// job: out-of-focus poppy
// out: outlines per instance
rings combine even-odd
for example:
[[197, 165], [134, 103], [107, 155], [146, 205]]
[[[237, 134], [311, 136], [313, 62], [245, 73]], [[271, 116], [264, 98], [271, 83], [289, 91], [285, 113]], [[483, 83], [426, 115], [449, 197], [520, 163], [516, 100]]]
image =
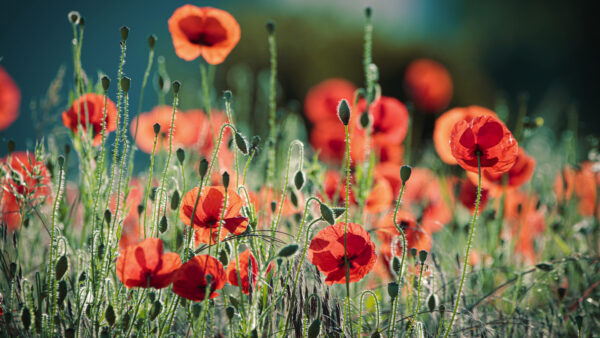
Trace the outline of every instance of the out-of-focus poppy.
[[127, 288], [140, 287], [144, 288], [151, 287], [157, 289], [163, 288], [167, 286], [172, 282], [176, 272], [181, 265], [181, 260], [178, 254], [174, 253], [163, 253], [163, 243], [161, 239], [155, 238], [148, 238], [136, 245], [125, 248], [118, 257], [116, 264], [116, 273], [118, 278]]
[[396, 198], [397, 198], [401, 187], [402, 181], [400, 177], [400, 173], [401, 165], [396, 163], [390, 162], [381, 162], [376, 164], [375, 169], [375, 175], [382, 177], [389, 183], [392, 190], [394, 200]]
[[187, 4], [175, 10], [168, 22], [169, 30], [171, 34], [176, 54], [181, 58], [187, 61], [191, 61], [201, 56], [210, 64], [214, 65], [222, 63], [240, 40], [241, 34], [241, 30], [239, 25], [235, 18], [228, 12], [218, 9], [210, 7], [199, 7]]
[[244, 294], [248, 294], [250, 288], [249, 265], [251, 261], [252, 277], [252, 286], [256, 281], [259, 270], [257, 261], [250, 251], [247, 249], [239, 255], [236, 262], [236, 258], [233, 258], [228, 265], [226, 270], [227, 280], [231, 285], [235, 286], [239, 286], [238, 273], [237, 265], [239, 264], [240, 273], [239, 271], [239, 278], [241, 281], [242, 287], [242, 291]]
[[[183, 298], [194, 301], [203, 301], [206, 297], [206, 291], [209, 291], [208, 298], [214, 298], [218, 296], [217, 290], [222, 289], [226, 282], [226, 276], [222, 264], [216, 259], [208, 255], [200, 255], [192, 258], [187, 262], [182, 265], [175, 275], [173, 282], [173, 292]], [[207, 276], [210, 276], [210, 289], [208, 289]]]
[[0, 188], [1, 202], [0, 209], [2, 222], [7, 224], [8, 230], [14, 230], [18, 229], [21, 223], [21, 217], [23, 213], [27, 213], [30, 211], [23, 209], [33, 208], [42, 202], [44, 197], [49, 196], [51, 192], [50, 185], [50, 177], [47, 169], [43, 162], [37, 160], [34, 154], [23, 152], [15, 152], [0, 160], [0, 171], [3, 175], [0, 179]]
[[[201, 119], [200, 111], [193, 111], [186, 115], [190, 118], [189, 122], [191, 127], [201, 130], [198, 137], [197, 145], [200, 152], [207, 160], [211, 161], [214, 150], [215, 141], [218, 137], [224, 124], [230, 122], [225, 113], [221, 111], [212, 111], [210, 121], [207, 116], [202, 123], [206, 123], [206, 127], [197, 125], [199, 124]], [[228, 148], [232, 134], [230, 128], [225, 128], [223, 131], [223, 136], [217, 155], [218, 166], [222, 171], [227, 170], [233, 165], [234, 157], [233, 151]]]
[[375, 148], [374, 150], [380, 162], [388, 162], [398, 164], [402, 164], [403, 162], [404, 147], [400, 144], [382, 144]]
[[[234, 189], [228, 189], [227, 196], [227, 201], [223, 219], [221, 220], [221, 215], [225, 199], [225, 190], [223, 186], [217, 187], [212, 186], [203, 188], [197, 205], [195, 214], [193, 218], [193, 227], [196, 232], [196, 243], [215, 243], [219, 240], [223, 240], [229, 233], [236, 235], [243, 233], [246, 229], [248, 224], [248, 219], [242, 216], [240, 212], [244, 203], [240, 197]], [[190, 226], [192, 223], [192, 214], [197, 201], [198, 191], [198, 186], [185, 194], [183, 198], [180, 210], [180, 218], [184, 224]], [[221, 234], [219, 239], [217, 239], [220, 219], [222, 224]]]
[[[249, 192], [249, 197], [252, 204], [253, 204], [259, 219], [260, 220], [258, 224], [260, 225], [268, 221], [264, 218], [270, 219], [279, 213], [280, 209], [281, 196], [280, 192], [274, 192], [274, 189], [263, 186], [257, 193]], [[298, 206], [295, 206], [290, 200], [289, 196], [285, 199], [281, 213], [281, 217], [288, 217], [302, 211], [303, 198], [301, 194], [297, 194], [298, 200]], [[274, 201], [276, 204], [275, 213], [272, 212], [271, 205]]]
[[[345, 176], [343, 183], [340, 172], [333, 170], [329, 170], [325, 172], [323, 187], [323, 192], [328, 200], [332, 202], [335, 205], [342, 205], [345, 203], [346, 193], [346, 187]], [[351, 188], [349, 191], [349, 200], [350, 204], [356, 204], [357, 202], [354, 193]]]
[[597, 210], [597, 189], [596, 185], [597, 181], [596, 174], [592, 169], [592, 162], [585, 162], [581, 164], [581, 168], [575, 173], [575, 184], [574, 191], [579, 200], [579, 212], [585, 216], [593, 216], [595, 211]]
[[500, 174], [506, 172], [514, 165], [518, 152], [518, 145], [511, 133], [501, 121], [492, 116], [480, 116], [474, 118], [470, 121], [463, 120], [456, 123], [451, 133], [450, 142], [452, 153], [457, 160], [458, 164], [466, 170], [477, 173], [478, 171], [478, 154], [479, 154], [481, 169], [485, 169], [491, 174]]
[[430, 233], [438, 232], [447, 223], [451, 221], [452, 217], [452, 213], [451, 206], [454, 204], [452, 192], [452, 188], [450, 182], [440, 182], [436, 175], [428, 169], [424, 168], [413, 168], [410, 180], [406, 185], [402, 200], [403, 209], [408, 210], [415, 216], [423, 229]]
[[[149, 112], [140, 114], [138, 118], [133, 119], [131, 125], [131, 133], [132, 137], [136, 137], [136, 145], [143, 151], [147, 153], [152, 153], [155, 137], [154, 126], [157, 122], [160, 126], [160, 131], [158, 135], [156, 147], [157, 152], [168, 147], [171, 130], [173, 127], [173, 134], [172, 143], [173, 147], [189, 147], [195, 144], [198, 139], [197, 133], [204, 125], [195, 115], [193, 122], [185, 113], [177, 112], [172, 127], [173, 115], [173, 108], [170, 106], [157, 106]], [[135, 134], [137, 128], [137, 137]]]
[[470, 122], [474, 117], [486, 115], [497, 117], [493, 111], [479, 106], [470, 106], [451, 109], [438, 117], [435, 123], [433, 135], [434, 145], [436, 150], [442, 161], [448, 164], [458, 164], [452, 153], [450, 145], [450, 138], [453, 127], [458, 122], [464, 120]]
[[[531, 179], [535, 169], [536, 163], [535, 159], [527, 154], [523, 148], [519, 148], [518, 154], [514, 164], [506, 173], [494, 173], [486, 169], [482, 170], [482, 185], [490, 190], [493, 195], [500, 195], [506, 184], [506, 188], [517, 188], [521, 186]], [[473, 183], [477, 184], [478, 180], [478, 175], [469, 171], [468, 176], [472, 181]]]
[[535, 241], [539, 235], [543, 234], [546, 228], [545, 219], [545, 211], [544, 207], [538, 207], [538, 197], [534, 195], [529, 195], [517, 190], [507, 191], [505, 198], [505, 217], [509, 223], [511, 235], [516, 237], [515, 251], [521, 255], [529, 263], [534, 263], [537, 259], [538, 253], [535, 247]]
[[[380, 218], [377, 224], [377, 229], [376, 234], [381, 244], [379, 248], [382, 257], [386, 264], [386, 267], [389, 268], [389, 263], [394, 255], [400, 257], [404, 252], [403, 243], [401, 236], [394, 224], [393, 219], [393, 211]], [[407, 211], [399, 210], [396, 216], [396, 221], [405, 234], [408, 249], [416, 248], [418, 250], [430, 250], [432, 242], [430, 233], [418, 226], [415, 217]]]
[[[392, 97], [382, 96], [372, 102], [369, 108], [369, 114], [371, 118], [372, 124], [371, 138], [375, 147], [392, 144], [397, 145], [402, 143], [407, 133], [409, 118], [408, 112], [404, 104]], [[366, 103], [365, 100], [360, 100], [358, 106], [358, 111], [362, 112], [365, 108]]]
[[452, 98], [453, 92], [453, 86], [450, 74], [446, 68], [438, 62], [428, 59], [417, 59], [408, 66], [405, 73], [404, 83], [409, 96], [419, 110], [425, 113], [435, 113], [440, 111], [448, 106]]
[[[461, 183], [459, 197], [459, 199], [462, 205], [467, 208], [473, 213], [475, 211], [475, 207], [477, 198], [477, 192], [478, 186], [469, 179], [464, 179]], [[485, 208], [489, 198], [489, 191], [482, 187], [481, 191], [481, 195], [479, 209], [478, 214], [480, 214]]]
[[554, 182], [554, 190], [557, 199], [559, 203], [569, 200], [572, 196], [574, 189], [576, 176], [573, 168], [569, 166], [565, 166], [557, 175]]
[[[311, 131], [310, 140], [312, 147], [319, 152], [319, 158], [325, 162], [334, 163], [341, 163], [345, 156], [346, 147], [345, 136], [345, 129], [342, 123], [338, 120], [323, 120], [316, 124]], [[364, 130], [350, 123], [349, 127], [350, 149], [352, 163], [361, 162], [365, 160], [366, 134]]]
[[92, 131], [93, 143], [94, 146], [99, 145], [102, 139], [102, 127], [104, 114], [106, 114], [105, 120], [106, 126], [105, 134], [116, 130], [117, 126], [117, 110], [115, 104], [108, 98], [105, 108], [105, 100], [104, 96], [92, 93], [87, 93], [74, 101], [70, 108], [62, 113], [63, 124], [70, 129], [76, 134], [78, 133], [78, 123], [81, 123], [81, 129], [85, 131], [88, 124]]
[[324, 121], [332, 121], [339, 124], [339, 120], [337, 114], [337, 106], [342, 99], [346, 99], [350, 103], [352, 103], [354, 94], [357, 88], [350, 82], [344, 79], [338, 78], [334, 78], [325, 80], [314, 86], [307, 93], [304, 104], [305, 115], [311, 122], [316, 123]]
[[111, 198], [110, 207], [113, 217], [116, 217], [116, 221], [120, 222], [122, 215], [125, 215], [122, 224], [121, 236], [119, 240], [119, 247], [121, 250], [129, 246], [137, 244], [140, 240], [139, 221], [139, 216], [136, 207], [142, 203], [143, 195], [143, 188], [142, 184], [139, 180], [134, 178], [130, 181], [129, 188], [129, 193], [124, 204], [122, 198], [120, 200], [119, 212], [117, 216], [116, 211], [116, 207], [117, 199], [115, 194]]
[[0, 130], [4, 130], [10, 126], [15, 121], [18, 116], [21, 96], [19, 89], [8, 73], [0, 65]]
[[[344, 241], [345, 235], [344, 233], [345, 223], [341, 222], [334, 225], [328, 226], [315, 235], [310, 244], [308, 251], [308, 258], [317, 268], [320, 271], [326, 275], [325, 283], [329, 285], [336, 284], [342, 284], [346, 282]], [[377, 259], [375, 251], [375, 246], [371, 239], [369, 234], [359, 224], [353, 223], [348, 223], [347, 230], [347, 253], [349, 264], [349, 282], [356, 282], [360, 280], [371, 271]]]
[[393, 199], [393, 194], [391, 186], [386, 179], [382, 177], [376, 176], [374, 180], [372, 188], [369, 193], [365, 202], [365, 212], [372, 214], [376, 214], [382, 212], [386, 210], [391, 206]]

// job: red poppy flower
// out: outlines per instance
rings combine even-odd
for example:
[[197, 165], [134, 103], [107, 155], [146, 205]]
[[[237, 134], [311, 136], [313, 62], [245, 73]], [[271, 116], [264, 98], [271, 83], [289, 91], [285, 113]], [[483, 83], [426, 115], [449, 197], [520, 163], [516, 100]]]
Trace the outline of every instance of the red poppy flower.
[[[394, 255], [400, 257], [404, 251], [402, 245], [401, 235], [396, 228], [393, 219], [393, 211], [380, 218], [377, 224], [377, 229], [376, 234], [381, 243], [380, 250], [382, 256], [388, 263]], [[396, 220], [398, 224], [403, 230], [405, 234], [408, 249], [416, 248], [418, 250], [430, 250], [432, 242], [430, 233], [418, 226], [416, 220], [413, 215], [408, 212], [403, 210], [399, 210], [396, 216]], [[396, 248], [391, 244], [396, 243]]]
[[597, 183], [596, 173], [592, 170], [592, 162], [585, 162], [581, 164], [581, 169], [576, 172], [575, 177], [575, 182], [574, 191], [579, 200], [579, 212], [585, 216], [593, 216], [596, 209], [597, 193], [596, 183]]
[[480, 116], [472, 119], [470, 122], [465, 120], [459, 121], [454, 127], [451, 134], [450, 142], [452, 153], [457, 160], [458, 164], [466, 170], [478, 173], [478, 165], [477, 154], [480, 154], [480, 160], [481, 168], [486, 170], [492, 174], [500, 174], [506, 172], [514, 165], [518, 152], [518, 145], [511, 133], [501, 121], [492, 116]]
[[575, 184], [575, 170], [569, 166], [565, 166], [557, 175], [554, 182], [554, 191], [556, 195], [558, 202], [561, 203], [570, 199], [573, 193]]
[[234, 286], [239, 286], [238, 276], [238, 272], [237, 268], [238, 264], [240, 269], [239, 278], [241, 280], [242, 288], [242, 292], [245, 294], [249, 294], [250, 285], [249, 280], [249, 263], [251, 260], [252, 274], [252, 284], [255, 285], [259, 270], [257, 261], [250, 251], [247, 249], [238, 256], [237, 263], [235, 258], [231, 260], [227, 267], [226, 273], [227, 277], [227, 281]]
[[106, 133], [115, 131], [117, 127], [117, 110], [115, 104], [108, 98], [105, 111], [104, 96], [91, 93], [86, 93], [73, 102], [72, 106], [67, 110], [63, 112], [62, 116], [63, 124], [70, 129], [76, 134], [78, 133], [78, 122], [81, 122], [81, 130], [86, 130], [88, 123], [92, 130], [93, 144], [95, 146], [99, 145], [102, 139], [102, 123], [104, 114], [106, 114], [105, 123], [106, 121]]
[[[214, 150], [214, 142], [219, 135], [224, 124], [230, 122], [225, 113], [220, 111], [212, 111], [210, 120], [206, 117], [204, 120], [200, 121], [200, 111], [195, 111], [195, 115], [193, 114], [189, 115], [190, 119], [190, 126], [197, 128], [199, 130], [198, 141], [197, 140], [198, 149], [203, 156], [210, 161]], [[220, 146], [218, 150], [217, 163], [222, 172], [228, 169], [233, 165], [234, 159], [234, 153], [229, 149], [228, 145], [232, 135], [230, 128], [225, 128]], [[218, 177], [220, 183], [220, 174]], [[198, 123], [203, 123], [202, 125]]]
[[[319, 158], [325, 162], [334, 163], [341, 163], [345, 156], [346, 147], [345, 136], [345, 129], [339, 119], [335, 120], [334, 119], [321, 121], [314, 126], [311, 132], [310, 139], [311, 145], [315, 150], [319, 152]], [[349, 127], [350, 147], [351, 159], [353, 163], [364, 161], [365, 157], [366, 135], [364, 130], [357, 128], [352, 123]]]
[[380, 162], [388, 162], [398, 164], [403, 164], [403, 157], [404, 149], [403, 145], [399, 144], [381, 144], [374, 150]]
[[176, 54], [181, 58], [187, 61], [191, 61], [201, 56], [210, 64], [214, 65], [222, 63], [240, 40], [241, 34], [241, 30], [239, 25], [235, 18], [228, 12], [218, 9], [210, 7], [199, 7], [187, 4], [175, 10], [168, 22], [169, 28], [172, 38]]
[[28, 213], [30, 209], [43, 202], [43, 198], [49, 196], [51, 192], [50, 187], [50, 176], [46, 167], [43, 162], [37, 161], [35, 155], [25, 152], [15, 152], [0, 160], [0, 171], [3, 175], [0, 179], [0, 192], [1, 198], [0, 202], [1, 222], [6, 223], [9, 230], [16, 230], [20, 226], [22, 213]]
[[21, 95], [18, 87], [8, 73], [0, 65], [0, 130], [4, 130], [10, 126], [15, 121], [18, 116]]
[[[505, 186], [504, 185], [504, 177], [506, 177], [506, 188], [518, 188], [530, 180], [534, 172], [536, 163], [535, 159], [527, 154], [523, 148], [519, 148], [518, 154], [514, 164], [506, 173], [497, 173], [491, 172], [486, 169], [482, 170], [482, 185], [490, 190], [495, 195], [500, 195]], [[473, 183], [477, 184], [478, 180], [477, 174], [468, 171], [468, 176], [472, 181]]]
[[453, 93], [453, 86], [450, 74], [446, 68], [441, 64], [435, 61], [428, 59], [417, 59], [410, 64], [407, 69], [405, 75], [404, 82], [409, 96], [419, 110], [426, 113], [436, 113], [447, 107], [451, 100]]
[[[372, 132], [371, 136], [375, 147], [383, 146], [392, 144], [397, 145], [402, 143], [407, 133], [409, 118], [408, 111], [403, 103], [392, 97], [382, 96], [371, 103], [369, 107], [369, 112], [372, 122]], [[366, 104], [365, 100], [360, 100], [358, 106], [358, 113], [364, 111]]]
[[405, 190], [402, 199], [402, 204], [404, 209], [409, 211], [416, 216], [423, 229], [430, 233], [434, 233], [440, 231], [446, 223], [450, 222], [452, 218], [452, 212], [451, 208], [454, 204], [452, 192], [453, 190], [451, 182], [438, 179], [435, 174], [428, 169], [424, 168], [413, 168], [409, 183], [406, 184]]
[[332, 121], [339, 124], [339, 119], [337, 115], [337, 106], [342, 99], [346, 99], [349, 103], [353, 102], [354, 94], [357, 88], [350, 82], [344, 79], [338, 78], [333, 78], [321, 82], [310, 89], [307, 94], [304, 104], [305, 115], [311, 122], [316, 123], [324, 121]]
[[[341, 222], [334, 225], [331, 225], [318, 232], [312, 240], [308, 250], [308, 258], [320, 271], [326, 275], [325, 283], [329, 285], [336, 284], [341, 284], [346, 283], [344, 245], [344, 240], [345, 236], [344, 231], [345, 223]], [[348, 223], [347, 230], [347, 252], [349, 263], [349, 282], [357, 282], [370, 272], [375, 264], [377, 257], [375, 251], [375, 246], [371, 239], [369, 234], [359, 224], [353, 223]]]
[[[461, 184], [460, 189], [459, 199], [463, 206], [467, 208], [473, 213], [475, 210], [476, 201], [477, 197], [477, 191], [478, 187], [469, 179], [464, 179]], [[480, 214], [485, 208], [489, 198], [489, 194], [488, 190], [482, 187], [481, 191], [481, 195], [479, 209], [478, 214]]]
[[[219, 229], [219, 222], [225, 200], [225, 191], [224, 187], [211, 187], [203, 187], [196, 209], [196, 212], [193, 219], [193, 227], [196, 232], [196, 241], [202, 243], [216, 243]], [[221, 236], [219, 240], [223, 240], [229, 233], [236, 235], [243, 233], [246, 229], [248, 224], [248, 219], [242, 216], [240, 212], [244, 203], [240, 197], [234, 189], [228, 189], [226, 208], [222, 222]], [[183, 198], [180, 213], [180, 218], [184, 224], [190, 226], [192, 218], [192, 214], [195, 206], [198, 194], [198, 186], [185, 194]]]
[[114, 218], [115, 216], [119, 222], [121, 219], [121, 215], [125, 215], [122, 224], [121, 236], [119, 240], [119, 247], [121, 250], [129, 246], [137, 244], [140, 240], [139, 221], [139, 216], [137, 210], [138, 205], [142, 203], [144, 189], [141, 182], [135, 178], [130, 181], [129, 188], [129, 193], [123, 207], [123, 201], [121, 196], [119, 210], [119, 215], [115, 215], [116, 209], [116, 204], [117, 200], [115, 195], [111, 196], [110, 209]]
[[163, 253], [163, 243], [161, 239], [155, 238], [148, 238], [136, 245], [128, 247], [122, 251], [117, 260], [116, 265], [116, 273], [118, 278], [127, 288], [140, 287], [144, 288], [151, 287], [157, 289], [163, 288], [171, 284], [177, 270], [181, 265], [181, 260], [178, 254], [174, 253]]
[[400, 173], [401, 165], [396, 163], [390, 162], [385, 162], [381, 162], [376, 164], [375, 169], [375, 175], [384, 178], [390, 185], [393, 194], [393, 198], [396, 199], [398, 195], [401, 188], [402, 181], [400, 177]]
[[392, 205], [393, 199], [393, 194], [391, 186], [385, 178], [378, 176], [376, 176], [373, 183], [373, 186], [365, 202], [365, 212], [372, 214], [376, 214], [385, 211]]
[[[249, 198], [255, 209], [259, 220], [258, 224], [260, 225], [270, 222], [271, 217], [279, 213], [281, 199], [281, 195], [278, 191], [274, 193], [273, 189], [264, 186], [260, 188], [259, 193], [249, 192]], [[297, 207], [290, 200], [289, 196], [285, 199], [281, 215], [283, 217], [288, 217], [293, 215], [302, 211], [301, 207], [303, 204], [303, 199], [302, 194], [297, 194], [298, 200], [299, 202]], [[272, 212], [271, 205], [272, 202], [276, 202], [277, 205], [274, 213]]]
[[[323, 192], [327, 199], [334, 204], [338, 205], [342, 205], [345, 203], [346, 193], [346, 185], [345, 176], [343, 183], [340, 172], [333, 170], [328, 170], [325, 174], [323, 185]], [[349, 198], [350, 204], [355, 204], [357, 203], [352, 189], [350, 189], [349, 194]]]
[[222, 289], [226, 282], [226, 276], [222, 264], [216, 259], [208, 255], [200, 255], [192, 258], [187, 262], [183, 264], [177, 272], [173, 281], [173, 292], [183, 298], [194, 301], [201, 301], [205, 299], [208, 284], [207, 281], [207, 276], [211, 275], [211, 283], [209, 293], [209, 298], [214, 298], [218, 296], [217, 290]]
[[538, 197], [534, 195], [528, 195], [516, 190], [508, 191], [505, 197], [505, 216], [509, 224], [511, 236], [517, 236], [515, 251], [521, 255], [528, 263], [536, 262], [538, 254], [535, 248], [535, 241], [545, 230], [545, 211], [544, 207], [538, 208]]
[[456, 164], [458, 163], [452, 154], [450, 143], [450, 138], [452, 130], [455, 124], [460, 121], [463, 120], [470, 122], [474, 117], [486, 115], [497, 117], [493, 111], [479, 106], [470, 106], [451, 109], [436, 119], [433, 135], [434, 145], [436, 150], [442, 161], [448, 164]]

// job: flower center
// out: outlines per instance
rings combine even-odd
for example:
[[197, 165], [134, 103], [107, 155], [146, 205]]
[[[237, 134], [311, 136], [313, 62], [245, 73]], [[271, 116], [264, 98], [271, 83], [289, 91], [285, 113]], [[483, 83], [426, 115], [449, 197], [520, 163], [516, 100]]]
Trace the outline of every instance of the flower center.
[[189, 16], [179, 21], [179, 27], [186, 37], [190, 42], [198, 45], [211, 47], [226, 40], [227, 38], [227, 32], [218, 20], [212, 17], [204, 18], [197, 16]]

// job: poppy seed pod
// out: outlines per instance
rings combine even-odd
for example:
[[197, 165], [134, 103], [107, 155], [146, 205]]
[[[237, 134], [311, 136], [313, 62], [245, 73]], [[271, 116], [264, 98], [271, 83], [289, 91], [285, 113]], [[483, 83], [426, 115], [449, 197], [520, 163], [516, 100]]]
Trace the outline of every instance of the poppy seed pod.
[[148, 38], [148, 44], [150, 49], [154, 49], [155, 44], [157, 40], [157, 36], [155, 34], [151, 34]]
[[121, 86], [124, 92], [127, 94], [130, 88], [131, 79], [128, 77], [123, 77], [121, 80]]
[[122, 40], [122, 41], [126, 41], [128, 37], [129, 31], [130, 31], [129, 27], [125, 26], [122, 26], [120, 29], [120, 33]]
[[161, 127], [159, 123], [155, 123], [153, 126], [153, 130], [156, 136], [157, 135], [161, 132], [160, 131]]
[[173, 81], [172, 85], [174, 94], [176, 94], [177, 95], [179, 91], [181, 84], [181, 82], [177, 80]]
[[267, 20], [266, 27], [267, 31], [269, 34], [273, 34], [275, 30], [275, 23], [273, 21], [269, 20], [268, 22]]
[[403, 165], [400, 170], [400, 176], [403, 184], [405, 184], [410, 178], [412, 172], [412, 168], [411, 167], [407, 165]]
[[230, 176], [226, 170], [222, 175], [222, 179], [223, 185], [225, 188], [226, 189], [228, 188], [230, 181]]
[[348, 103], [346, 99], [342, 99], [339, 103], [337, 108], [338, 116], [342, 123], [346, 126], [348, 126], [350, 119], [350, 109]]
[[107, 91], [110, 85], [110, 78], [108, 76], [104, 75], [101, 79], [102, 86], [105, 92]]
[[176, 154], [178, 161], [182, 166], [185, 159], [185, 152], [182, 148], [178, 148], [176, 152]]
[[202, 159], [199, 164], [199, 174], [201, 178], [204, 178], [208, 170], [208, 162], [206, 159]]

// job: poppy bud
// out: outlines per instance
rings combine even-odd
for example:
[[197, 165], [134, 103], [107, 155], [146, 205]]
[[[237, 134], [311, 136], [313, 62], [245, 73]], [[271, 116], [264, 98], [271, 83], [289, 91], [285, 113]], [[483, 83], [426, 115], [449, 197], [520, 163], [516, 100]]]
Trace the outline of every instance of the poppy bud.
[[408, 181], [410, 177], [412, 172], [412, 168], [411, 167], [407, 165], [403, 165], [400, 170], [400, 176], [403, 184], [404, 184]]
[[168, 228], [168, 224], [167, 219], [165, 215], [163, 215], [160, 220], [159, 225], [159, 231], [162, 233], [166, 232], [167, 228]]
[[230, 176], [226, 170], [222, 175], [222, 179], [223, 185], [225, 188], [226, 189], [228, 189], [229, 184], [230, 180]]
[[381, 336], [380, 332], [377, 329], [376, 332], [375, 330], [371, 336], [371, 338], [380, 338]]
[[79, 276], [78, 281], [80, 283], [84, 282], [87, 278], [87, 275], [85, 271], [82, 271]]
[[84, 17], [80, 17], [78, 21], [79, 26], [82, 27], [83, 27], [85, 22]]
[[64, 254], [63, 256], [61, 256], [57, 262], [55, 267], [56, 271], [56, 279], [58, 280], [62, 279], [68, 268], [68, 262], [67, 258]]
[[420, 263], [424, 263], [427, 257], [428, 253], [426, 250], [422, 250], [420, 251], [419, 252], [419, 260], [422, 262]]
[[172, 210], [176, 210], [178, 208], [180, 200], [180, 195], [178, 191], [179, 190], [175, 190], [175, 191], [172, 196], [171, 201], [171, 208]]
[[334, 213], [334, 216], [336, 219], [340, 217], [345, 212], [345, 208], [343, 207], [336, 207], [332, 209]]
[[73, 24], [77, 24], [81, 17], [80, 13], [77, 11], [70, 11], [68, 14], [68, 18], [71, 23]]
[[437, 300], [435, 295], [433, 294], [431, 294], [428, 299], [428, 302], [427, 302], [430, 312], [433, 312], [436, 306]]
[[413, 247], [413, 248], [410, 249], [410, 253], [412, 257], [416, 258], [417, 254], [417, 249]]
[[315, 338], [319, 336], [321, 325], [321, 323], [319, 319], [314, 319], [310, 325], [308, 329], [308, 337], [311, 338]]
[[101, 79], [102, 86], [105, 92], [108, 90], [110, 83], [110, 78], [108, 76], [104, 75]]
[[550, 271], [554, 270], [554, 266], [552, 264], [546, 263], [538, 263], [540, 264], [536, 264], [535, 267], [543, 271], [549, 272]]
[[152, 305], [150, 312], [150, 318], [149, 316], [150, 321], [153, 321], [161, 312], [163, 307], [161, 302], [158, 300], [156, 300]]
[[115, 322], [116, 317], [115, 314], [112, 304], [109, 304], [106, 309], [105, 312], [105, 318], [109, 325], [112, 326]]
[[151, 50], [154, 49], [155, 44], [157, 40], [157, 36], [155, 34], [151, 34], [148, 38], [148, 43], [149, 47]]
[[398, 283], [394, 282], [390, 282], [389, 284], [388, 282], [388, 288], [387, 288], [389, 296], [393, 299], [392, 300], [396, 298], [398, 294], [399, 288], [399, 287]]
[[236, 132], [235, 135], [235, 142], [238, 149], [244, 154], [248, 154], [248, 150], [247, 143], [244, 137], [238, 132]]
[[126, 93], [128, 93], [129, 89], [130, 89], [130, 85], [131, 79], [128, 77], [123, 77], [121, 80], [121, 86], [122, 90]]
[[16, 147], [16, 144], [14, 140], [9, 140], [7, 143], [7, 148], [8, 154], [12, 154], [14, 151]]
[[371, 121], [370, 116], [368, 113], [369, 112], [363, 112], [360, 117], [360, 123], [361, 127], [365, 129], [370, 125]]
[[182, 148], [178, 148], [176, 152], [176, 154], [178, 161], [182, 166], [185, 159], [185, 152]]
[[303, 172], [300, 170], [298, 171], [297, 171], [294, 177], [294, 183], [297, 190], [301, 190], [304, 184], [305, 180]]
[[125, 26], [122, 26], [120, 29], [120, 33], [122, 40], [122, 41], [126, 41], [128, 37], [129, 31], [130, 31], [129, 27]]
[[206, 175], [208, 168], [208, 162], [206, 159], [202, 159], [199, 164], [199, 174], [201, 178], [204, 178], [205, 174]]
[[229, 320], [232, 320], [233, 317], [235, 312], [235, 308], [231, 306], [228, 306], [226, 309], [226, 314]]
[[321, 203], [320, 206], [321, 217], [331, 225], [335, 224], [335, 220], [333, 212], [326, 204]]
[[65, 298], [66, 298], [67, 292], [67, 284], [66, 280], [61, 280], [58, 285], [58, 297], [57, 302], [60, 306], [63, 303]]
[[445, 306], [444, 304], [440, 304], [439, 309], [441, 315], [443, 316], [445, 311]]
[[583, 317], [580, 315], [576, 315], [575, 317], [575, 321], [579, 331], [581, 331], [582, 326], [583, 322]]
[[365, 10], [365, 14], [366, 18], [370, 18], [372, 15], [372, 8], [370, 7], [366, 7]]
[[161, 127], [159, 123], [155, 123], [153, 126], [153, 128], [155, 135], [158, 135], [160, 131]]
[[269, 34], [273, 34], [275, 30], [275, 23], [273, 21], [269, 20], [268, 22], [267, 20], [266, 27], [267, 31]]
[[173, 81], [172, 85], [174, 94], [176, 94], [177, 95], [179, 91], [181, 84], [181, 82], [177, 80]]
[[253, 148], [257, 148], [260, 143], [261, 139], [260, 136], [253, 136], [253, 137], [251, 141], [251, 147]]
[[342, 123], [346, 126], [348, 126], [350, 119], [350, 109], [348, 103], [346, 99], [342, 99], [339, 103], [337, 108], [338, 116]]
[[290, 190], [290, 199], [292, 203], [295, 207], [298, 207], [298, 198], [296, 194], [293, 190]]
[[274, 201], [272, 201], [270, 205], [272, 213], [274, 213], [276, 211], [277, 203]]
[[106, 221], [107, 225], [111, 223], [111, 219], [112, 215], [111, 211], [108, 209], [106, 209], [104, 215], [105, 223]]
[[197, 319], [199, 317], [202, 308], [200, 303], [194, 303], [192, 306], [192, 313], [193, 317]]
[[566, 294], [567, 289], [563, 287], [559, 287], [557, 291], [558, 291], [558, 295], [560, 300], [562, 300]]
[[226, 101], [230, 101], [232, 97], [232, 92], [229, 90], [225, 90], [224, 93], [224, 98]]
[[59, 157], [58, 155], [58, 159], [57, 161], [61, 169], [63, 167], [65, 159], [64, 156], [60, 155]]
[[400, 259], [396, 256], [394, 256], [392, 260], [392, 268], [395, 273], [398, 274], [400, 273], [401, 265]]
[[277, 255], [279, 257], [288, 257], [293, 255], [294, 254], [295, 254], [299, 247], [297, 244], [290, 244], [281, 249]]
[[28, 307], [24, 307], [21, 314], [21, 321], [26, 332], [29, 328], [31, 324], [31, 315], [30, 311]]
[[137, 207], [138, 216], [140, 216], [144, 210], [144, 206], [143, 204], [139, 204]]

